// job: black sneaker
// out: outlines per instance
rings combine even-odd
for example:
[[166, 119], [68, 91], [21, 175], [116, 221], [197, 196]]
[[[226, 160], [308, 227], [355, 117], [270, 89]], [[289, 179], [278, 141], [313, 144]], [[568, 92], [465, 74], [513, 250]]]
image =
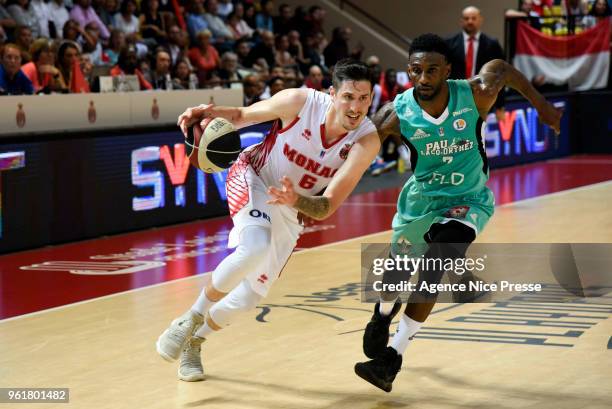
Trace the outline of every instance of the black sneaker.
[[402, 356], [398, 354], [396, 350], [391, 347], [387, 347], [381, 355], [374, 359], [367, 362], [361, 362], [356, 364], [354, 369], [356, 374], [363, 379], [386, 392], [391, 392], [392, 388], [392, 384], [397, 374], [400, 370], [402, 365]]
[[389, 329], [391, 322], [396, 314], [398, 313], [402, 305], [400, 301], [397, 301], [394, 305], [392, 311], [388, 316], [382, 316], [379, 311], [379, 303], [376, 303], [373, 316], [370, 321], [366, 326], [363, 338], [363, 350], [366, 356], [371, 359], [375, 358], [383, 352], [387, 346], [389, 339]]

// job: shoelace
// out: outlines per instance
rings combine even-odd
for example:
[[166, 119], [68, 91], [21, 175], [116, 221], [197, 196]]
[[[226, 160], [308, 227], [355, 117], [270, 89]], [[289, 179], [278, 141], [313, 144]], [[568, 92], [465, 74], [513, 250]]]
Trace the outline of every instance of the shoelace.
[[200, 356], [201, 350], [201, 345], [194, 346], [192, 342], [189, 342], [183, 350], [183, 355], [181, 361], [181, 367], [185, 368], [202, 370], [202, 365]]
[[191, 328], [191, 326], [183, 326], [183, 324], [190, 321], [191, 320], [185, 320], [178, 323], [178, 328], [174, 331], [170, 331], [169, 336], [172, 340], [180, 344], [184, 340], [189, 328]]

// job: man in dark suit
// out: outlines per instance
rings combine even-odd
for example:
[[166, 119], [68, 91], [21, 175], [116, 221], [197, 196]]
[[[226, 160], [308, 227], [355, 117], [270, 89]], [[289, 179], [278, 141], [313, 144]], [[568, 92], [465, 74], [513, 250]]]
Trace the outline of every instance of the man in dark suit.
[[[451, 71], [450, 78], [455, 79], [465, 79], [470, 78], [478, 73], [484, 64], [494, 59], [504, 59], [504, 53], [502, 48], [497, 39], [488, 36], [480, 31], [482, 25], [483, 19], [479, 9], [473, 6], [469, 6], [462, 10], [461, 24], [462, 31], [446, 40], [451, 50]], [[504, 98], [501, 92], [495, 104], [496, 114], [499, 119], [503, 113]]]

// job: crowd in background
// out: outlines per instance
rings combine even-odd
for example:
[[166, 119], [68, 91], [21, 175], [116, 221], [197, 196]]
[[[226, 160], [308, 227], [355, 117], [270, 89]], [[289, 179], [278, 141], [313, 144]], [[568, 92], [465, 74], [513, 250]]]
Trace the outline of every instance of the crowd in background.
[[519, 0], [519, 5], [517, 10], [509, 10], [505, 13], [507, 17], [527, 17], [530, 24], [544, 33], [551, 35], [559, 35], [578, 34], [584, 30], [591, 28], [603, 19], [610, 19], [612, 15], [612, 11], [609, 0]]
[[0, 69], [0, 93], [9, 94], [98, 92], [100, 88], [100, 76], [136, 76], [140, 90], [158, 89], [243, 88], [246, 105], [268, 97], [285, 88], [304, 86], [321, 90], [329, 87], [330, 69], [339, 59], [347, 57], [361, 58], [362, 48], [349, 49], [350, 27], [336, 27], [330, 35], [322, 30], [326, 10], [317, 6], [293, 8], [286, 4], [275, 5], [271, 0], [53, 0], [0, 0], [0, 39], [2, 58]]
[[[304, 86], [324, 90], [329, 86], [330, 70], [338, 59], [350, 56], [361, 59], [363, 46], [350, 49], [351, 28], [338, 27], [328, 34], [323, 30], [326, 11], [318, 6], [293, 8], [285, 3], [277, 6], [270, 0], [50, 0], [0, 0], [0, 41], [2, 60], [0, 67], [0, 93], [7, 94], [96, 92], [100, 90], [99, 76], [136, 76], [140, 90], [156, 89], [239, 88], [244, 90], [246, 105], [268, 97], [285, 88]], [[607, 0], [520, 0], [518, 10], [509, 10], [507, 16], [528, 16], [533, 25], [541, 24], [544, 18], [554, 12], [569, 16], [580, 16], [576, 27], [590, 27], [602, 18], [609, 18], [611, 11]], [[407, 77], [401, 72], [381, 72], [378, 58], [372, 57], [367, 61], [374, 68], [376, 88], [372, 112], [407, 86]]]
[[[318, 6], [292, 8], [286, 4], [277, 5], [271, 0], [49, 0], [0, 0], [0, 94], [67, 93], [96, 92], [101, 90], [100, 79], [109, 76], [118, 79], [118, 91], [126, 77], [136, 78], [139, 90], [163, 89], [242, 88], [245, 106], [265, 99], [286, 88], [305, 87], [320, 90], [329, 89], [332, 66], [339, 60], [348, 57], [363, 59], [363, 46], [350, 47], [351, 31], [350, 27], [336, 27], [330, 34], [324, 31], [325, 10]], [[451, 78], [467, 78], [476, 74], [487, 61], [505, 56], [499, 41], [481, 32], [482, 16], [476, 7], [466, 7], [462, 13], [461, 31], [448, 39], [453, 55]], [[554, 15], [566, 25], [566, 31], [553, 32], [561, 35], [576, 31], [590, 27], [612, 14], [608, 0], [519, 0], [517, 10], [509, 10], [505, 16], [528, 18], [532, 25], [541, 25]], [[383, 63], [372, 54], [364, 60], [371, 70], [374, 94], [370, 115], [410, 86], [405, 70], [383, 69]], [[381, 158], [374, 165], [374, 174], [393, 169], [398, 158], [398, 148], [389, 141], [383, 147]], [[495, 107], [497, 115], [503, 115], [503, 95]], [[399, 153], [408, 162], [408, 152]]]

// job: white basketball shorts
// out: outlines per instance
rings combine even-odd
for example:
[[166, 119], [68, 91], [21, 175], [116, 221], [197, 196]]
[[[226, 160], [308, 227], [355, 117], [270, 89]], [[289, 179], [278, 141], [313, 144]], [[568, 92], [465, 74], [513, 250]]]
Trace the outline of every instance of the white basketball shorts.
[[267, 192], [268, 187], [249, 165], [239, 159], [230, 169], [226, 183], [226, 190], [228, 203], [234, 226], [229, 235], [228, 247], [233, 248], [237, 247], [241, 230], [247, 226], [263, 226], [271, 229], [271, 247], [268, 257], [252, 272], [248, 273], [247, 278], [253, 290], [259, 294], [265, 297], [272, 285], [280, 275], [296, 244], [303, 227], [297, 220], [297, 210], [284, 205], [274, 205], [266, 203], [270, 198]]

